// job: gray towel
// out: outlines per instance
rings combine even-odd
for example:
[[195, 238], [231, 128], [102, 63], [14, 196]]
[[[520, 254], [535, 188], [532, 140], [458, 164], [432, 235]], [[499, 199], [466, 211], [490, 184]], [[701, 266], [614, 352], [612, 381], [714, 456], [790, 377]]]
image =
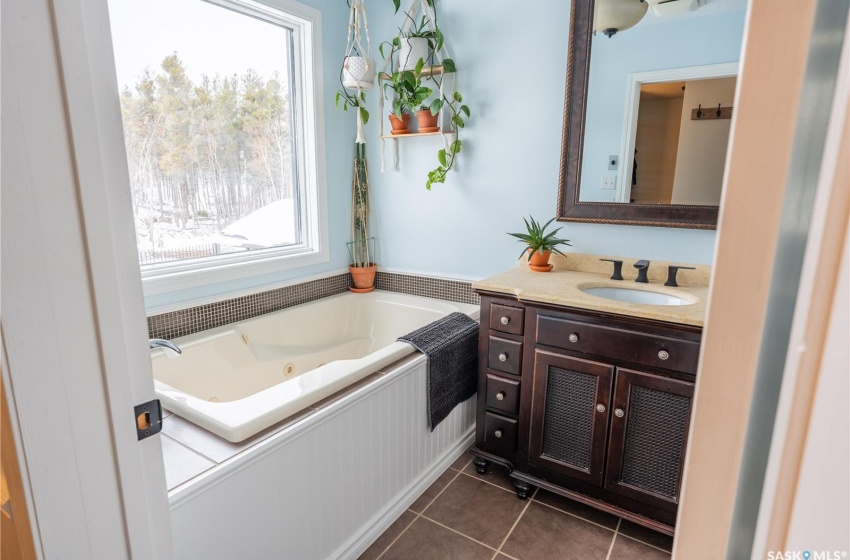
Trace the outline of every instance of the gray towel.
[[468, 399], [476, 393], [478, 361], [478, 338], [479, 324], [464, 313], [455, 312], [397, 339], [411, 344], [425, 355], [427, 359], [428, 413], [431, 432], [460, 403]]

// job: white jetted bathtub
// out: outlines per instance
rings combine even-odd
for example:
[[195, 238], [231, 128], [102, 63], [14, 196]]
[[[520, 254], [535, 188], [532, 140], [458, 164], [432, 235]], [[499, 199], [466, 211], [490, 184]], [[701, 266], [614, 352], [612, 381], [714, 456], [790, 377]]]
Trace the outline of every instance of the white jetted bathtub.
[[478, 318], [478, 306], [375, 290], [367, 294], [342, 294], [173, 340], [183, 350], [180, 356], [169, 358], [161, 350], [151, 353], [156, 392], [164, 407], [231, 442], [239, 442], [413, 352], [413, 346], [395, 339], [457, 310]]

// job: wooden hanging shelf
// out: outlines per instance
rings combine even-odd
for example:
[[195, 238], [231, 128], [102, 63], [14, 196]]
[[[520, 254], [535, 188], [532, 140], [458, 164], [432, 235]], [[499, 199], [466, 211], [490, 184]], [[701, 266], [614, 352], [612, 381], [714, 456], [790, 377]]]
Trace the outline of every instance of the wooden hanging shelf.
[[[438, 66], [428, 67], [423, 67], [419, 75], [425, 77], [429, 77], [446, 73], [447, 74], [451, 72], [443, 72], [443, 65]], [[391, 80], [391, 75], [386, 73], [380, 73], [380, 79], [386, 81]]]
[[379, 138], [386, 139], [396, 139], [414, 137], [430, 136], [445, 135], [449, 135], [454, 134], [454, 131], [445, 131], [441, 132], [439, 131], [437, 132], [426, 132], [422, 133], [418, 132], [406, 134], [396, 135], [388, 134], [379, 136]]

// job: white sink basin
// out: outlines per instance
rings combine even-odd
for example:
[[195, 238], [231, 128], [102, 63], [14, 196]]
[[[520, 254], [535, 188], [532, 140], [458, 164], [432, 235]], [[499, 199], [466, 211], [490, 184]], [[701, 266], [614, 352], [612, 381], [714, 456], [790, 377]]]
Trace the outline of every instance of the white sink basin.
[[589, 295], [623, 302], [645, 304], [649, 305], [670, 306], [688, 305], [694, 302], [682, 298], [662, 293], [626, 288], [602, 287], [588, 287], [579, 289]]

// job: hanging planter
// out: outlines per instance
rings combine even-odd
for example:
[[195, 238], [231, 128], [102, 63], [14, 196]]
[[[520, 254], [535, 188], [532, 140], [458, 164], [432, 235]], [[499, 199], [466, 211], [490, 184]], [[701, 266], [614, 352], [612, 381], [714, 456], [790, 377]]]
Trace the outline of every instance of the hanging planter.
[[350, 0], [350, 16], [347, 47], [340, 73], [340, 81], [343, 87], [336, 95], [336, 106], [343, 100], [343, 110], [352, 108], [356, 111], [357, 121], [357, 136], [355, 142], [355, 156], [353, 170], [351, 216], [351, 229], [352, 241], [347, 244], [350, 260], [349, 268], [353, 285], [349, 288], [352, 292], [361, 293], [369, 292], [375, 289], [376, 264], [374, 260], [375, 248], [375, 239], [369, 235], [371, 211], [364, 128], [370, 115], [364, 106], [366, 101], [365, 92], [374, 87], [377, 67], [370, 55], [370, 44], [364, 0]]
[[375, 61], [369, 58], [361, 56], [345, 56], [342, 69], [342, 83], [345, 88], [367, 91], [374, 87], [377, 70]]
[[[416, 113], [419, 124], [418, 133], [423, 134], [442, 132], [444, 147], [437, 151], [437, 167], [429, 172], [425, 186], [429, 191], [434, 183], [444, 183], [448, 172], [453, 168], [463, 145], [459, 137], [459, 130], [463, 128], [471, 113], [469, 107], [463, 103], [463, 95], [454, 89], [455, 61], [449, 57], [444, 36], [437, 23], [435, 0], [411, 0], [410, 6], [404, 13], [405, 20], [396, 37], [380, 44], [379, 50], [384, 59], [380, 80], [386, 80], [378, 105], [383, 112], [384, 98], [389, 99], [392, 91], [392, 113], [400, 119], [403, 113]], [[393, 169], [398, 170], [397, 139], [393, 137]], [[381, 119], [382, 167], [384, 171], [384, 124]], [[424, 78], [437, 87], [432, 88], [421, 84]], [[400, 9], [401, 0], [393, 0], [397, 14]], [[401, 136], [394, 129], [391, 136]], [[391, 68], [397, 68], [390, 74], [385, 73]], [[385, 52], [384, 46], [389, 46], [389, 52]], [[391, 122], [396, 126], [391, 116]]]
[[433, 51], [430, 39], [425, 37], [402, 37], [400, 41], [398, 56], [400, 71], [409, 70], [413, 70], [420, 59], [428, 61]]
[[[369, 114], [365, 107], [365, 92], [374, 88], [377, 71], [376, 63], [370, 56], [371, 49], [364, 0], [350, 0], [350, 18], [348, 28], [347, 46], [340, 71], [340, 81], [343, 88], [336, 93], [335, 104], [338, 109], [341, 101], [344, 110], [351, 108], [357, 112], [357, 143], [365, 143], [365, 138], [362, 127], [368, 122]], [[365, 46], [363, 39], [365, 35]]]

